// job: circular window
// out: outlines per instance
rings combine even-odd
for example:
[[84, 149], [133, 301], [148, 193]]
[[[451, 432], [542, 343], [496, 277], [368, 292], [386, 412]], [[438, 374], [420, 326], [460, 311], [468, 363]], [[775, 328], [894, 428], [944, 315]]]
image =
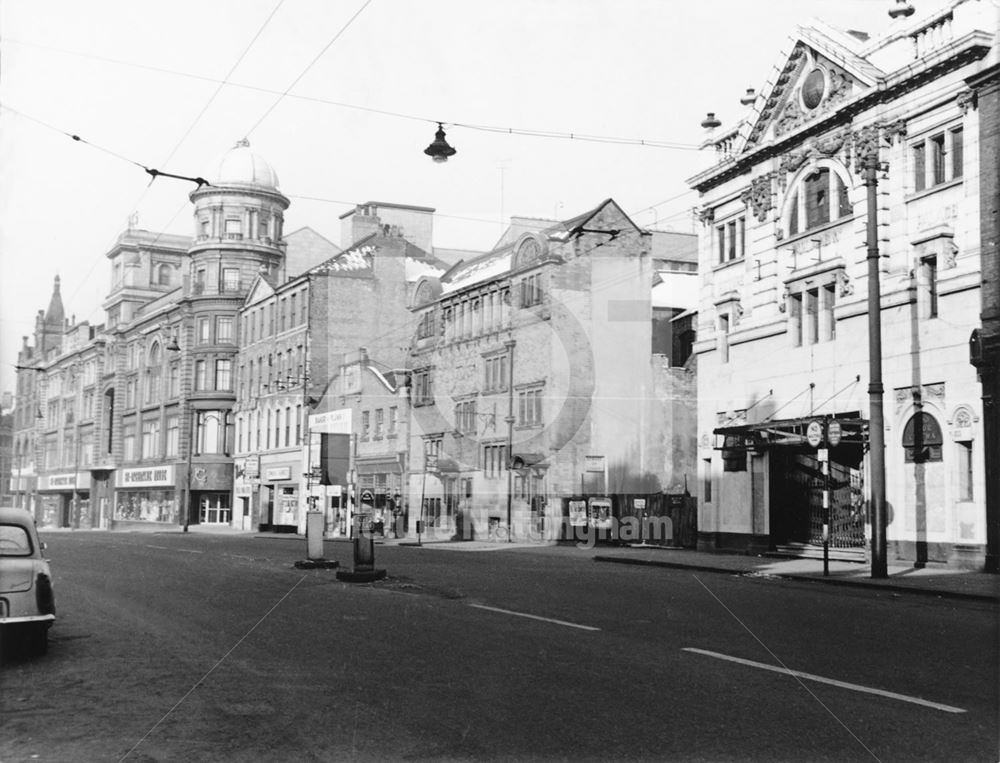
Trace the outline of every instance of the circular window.
[[826, 78], [822, 69], [818, 68], [814, 68], [806, 77], [801, 88], [801, 94], [803, 105], [809, 109], [815, 109], [822, 101], [825, 93], [826, 83]]

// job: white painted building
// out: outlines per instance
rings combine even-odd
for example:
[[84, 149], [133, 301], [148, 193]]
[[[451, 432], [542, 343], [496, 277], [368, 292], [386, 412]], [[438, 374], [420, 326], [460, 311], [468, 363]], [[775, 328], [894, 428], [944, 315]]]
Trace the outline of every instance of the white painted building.
[[699, 546], [732, 550], [804, 549], [821, 543], [823, 528], [821, 447], [810, 445], [809, 424], [837, 421], [842, 441], [830, 448], [833, 547], [862, 556], [869, 540], [869, 382], [866, 188], [859, 159], [876, 139], [882, 166], [876, 186], [882, 322], [888, 558], [967, 565], [980, 563], [986, 540], [980, 387], [969, 359], [969, 337], [980, 321], [980, 173], [996, 172], [996, 165], [980, 165], [980, 117], [971, 80], [996, 62], [997, 10], [989, 1], [953, 0], [934, 12], [894, 18], [878, 38], [813, 22], [796, 29], [790, 53], [779, 61], [763, 92], [744, 99], [747, 116], [730, 130], [712, 129], [707, 146], [715, 149], [717, 162], [688, 182], [701, 193], [700, 293], [698, 323]]

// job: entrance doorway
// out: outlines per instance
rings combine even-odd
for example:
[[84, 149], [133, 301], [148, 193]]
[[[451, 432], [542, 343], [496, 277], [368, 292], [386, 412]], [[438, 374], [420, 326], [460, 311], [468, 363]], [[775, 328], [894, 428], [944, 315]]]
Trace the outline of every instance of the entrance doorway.
[[[827, 482], [816, 449], [805, 446], [776, 446], [770, 450], [770, 484], [769, 499], [770, 539], [772, 550], [788, 547], [821, 547], [823, 542], [823, 527], [827, 520], [822, 497]], [[846, 445], [829, 450], [829, 479], [831, 515], [830, 549], [863, 550], [865, 546], [864, 525], [863, 481], [861, 466], [861, 447]]]

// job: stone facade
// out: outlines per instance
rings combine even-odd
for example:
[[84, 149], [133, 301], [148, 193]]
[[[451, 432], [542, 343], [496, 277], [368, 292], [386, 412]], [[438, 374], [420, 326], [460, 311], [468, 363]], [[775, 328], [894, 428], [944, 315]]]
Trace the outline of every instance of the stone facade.
[[[718, 162], [689, 181], [702, 197], [701, 289], [696, 350], [698, 357], [699, 531], [703, 548], [761, 549], [818, 545], [824, 524], [832, 520], [832, 544], [845, 553], [863, 553], [871, 532], [867, 515], [868, 338], [867, 201], [861, 158], [874, 149], [880, 162], [875, 201], [880, 276], [889, 554], [917, 562], [980, 563], [985, 545], [982, 405], [974, 368], [969, 365], [968, 340], [979, 319], [981, 180], [997, 169], [980, 164], [980, 110], [969, 96], [967, 80], [996, 60], [995, 17], [983, 2], [953, 2], [929, 15], [896, 21], [887, 35], [869, 40], [816, 23], [796, 30], [792, 52], [778, 65], [779, 73], [740, 126], [710, 137]], [[835, 419], [842, 438], [835, 446], [813, 435]], [[826, 467], [835, 508], [830, 516], [821, 509]], [[830, 460], [825, 468], [818, 445], [825, 446]]]
[[[414, 302], [418, 323], [409, 358], [412, 417], [409, 453], [410, 517], [420, 519], [422, 531], [439, 537], [559, 539], [569, 496], [657, 491], [678, 479], [674, 457], [663, 449], [665, 424], [654, 381], [652, 337], [650, 233], [637, 228], [611, 199], [575, 219], [503, 239], [496, 250], [458, 265], [441, 278], [425, 278], [417, 286]], [[684, 397], [683, 384], [670, 391]]]

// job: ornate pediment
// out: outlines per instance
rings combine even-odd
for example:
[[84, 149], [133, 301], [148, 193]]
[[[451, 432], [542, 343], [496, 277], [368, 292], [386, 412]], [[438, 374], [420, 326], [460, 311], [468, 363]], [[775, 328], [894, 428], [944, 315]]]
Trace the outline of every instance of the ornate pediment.
[[[786, 59], [780, 73], [765, 95], [763, 106], [751, 130], [747, 143], [748, 149], [772, 139], [778, 139], [837, 111], [844, 103], [873, 85], [875, 78], [873, 68], [849, 50], [838, 45], [827, 38], [823, 38], [825, 45], [833, 50], [834, 56], [824, 53], [820, 46], [804, 38], [798, 41]], [[854, 64], [854, 71], [847, 63]]]

